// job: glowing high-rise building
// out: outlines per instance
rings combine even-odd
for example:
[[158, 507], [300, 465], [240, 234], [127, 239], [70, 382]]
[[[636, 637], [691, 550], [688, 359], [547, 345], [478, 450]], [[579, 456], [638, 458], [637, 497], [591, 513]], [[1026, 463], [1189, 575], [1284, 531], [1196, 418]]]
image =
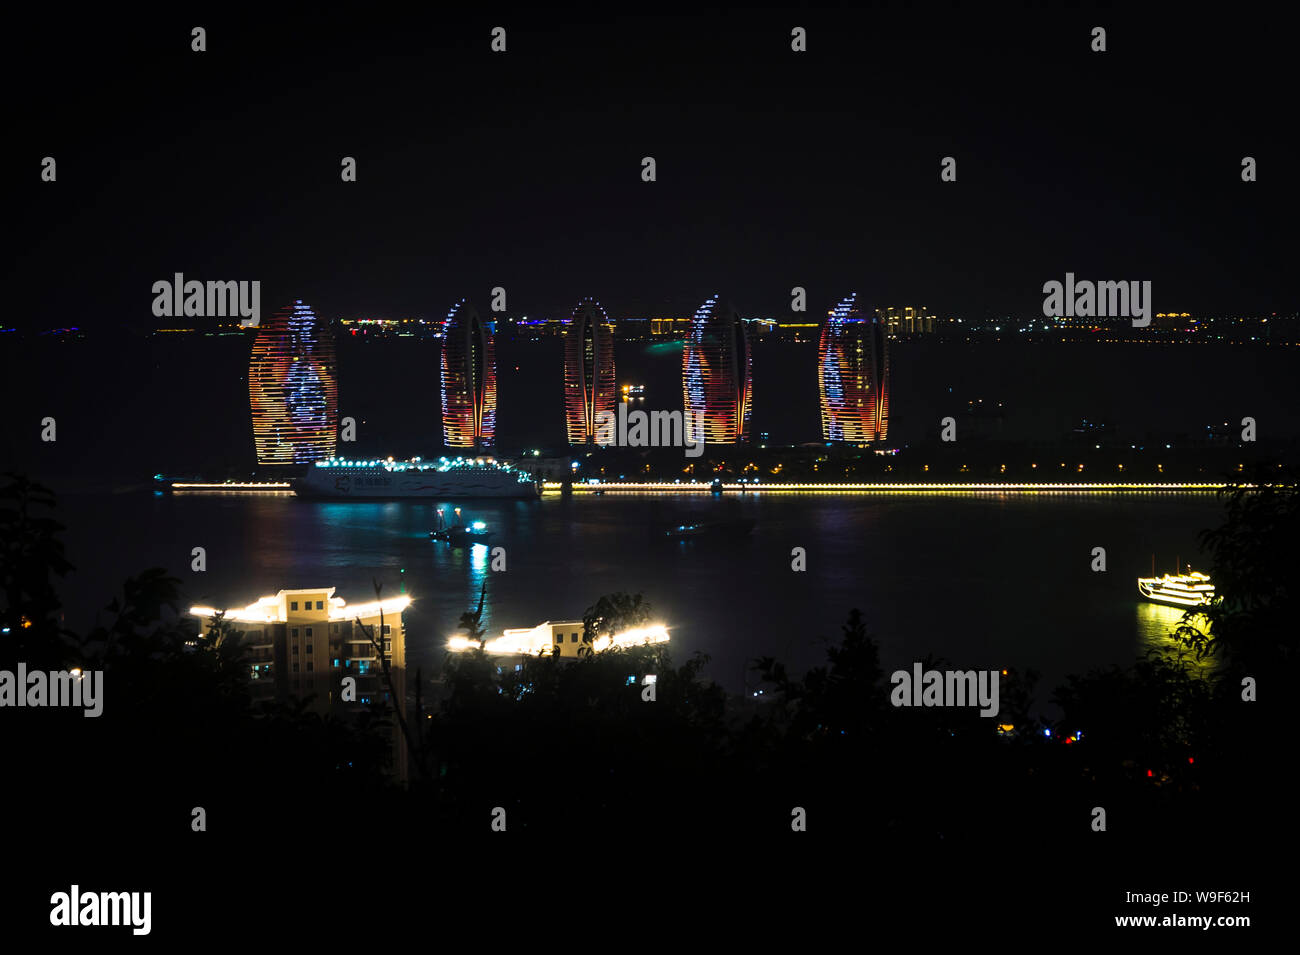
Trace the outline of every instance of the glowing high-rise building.
[[863, 315], [854, 292], [832, 309], [822, 330], [818, 353], [818, 374], [823, 440], [859, 444], [885, 440], [887, 434], [890, 385], [886, 321], [881, 317]]
[[750, 336], [746, 325], [732, 306], [720, 304], [716, 294], [702, 305], [695, 314], [683, 353], [683, 385], [685, 409], [689, 421], [702, 422], [704, 441], [709, 444], [732, 444], [749, 441], [752, 404], [752, 350]]
[[444, 445], [455, 448], [488, 448], [494, 444], [497, 395], [497, 377], [493, 333], [472, 305], [463, 300], [452, 307], [443, 325], [444, 338], [441, 365], [441, 392]]
[[285, 306], [261, 323], [250, 354], [249, 390], [255, 448], [259, 465], [296, 465], [334, 456], [338, 437], [337, 367], [333, 332], [299, 300]]
[[570, 445], [585, 445], [594, 443], [601, 414], [615, 414], [617, 401], [613, 341], [613, 326], [603, 308], [593, 299], [583, 299], [573, 311], [566, 333], [564, 352], [564, 390], [567, 437]]

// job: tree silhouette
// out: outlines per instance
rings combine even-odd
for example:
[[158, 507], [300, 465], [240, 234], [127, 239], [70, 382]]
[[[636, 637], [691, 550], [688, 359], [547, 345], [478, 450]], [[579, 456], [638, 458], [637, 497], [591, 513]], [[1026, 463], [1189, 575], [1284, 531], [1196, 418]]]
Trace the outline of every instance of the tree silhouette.
[[486, 587], [486, 579], [482, 585], [479, 601], [477, 607], [474, 611], [468, 611], [462, 614], [460, 618], [459, 628], [467, 633], [469, 639], [480, 644], [479, 650], [485, 649], [487, 630], [481, 626], [481, 621], [484, 607]]
[[1240, 667], [1259, 673], [1276, 666], [1292, 669], [1296, 664], [1300, 638], [1297, 614], [1300, 609], [1300, 492], [1295, 471], [1260, 465], [1249, 478], [1223, 487], [1218, 493], [1226, 508], [1225, 522], [1217, 528], [1201, 532], [1200, 539], [1211, 555], [1211, 577], [1217, 593], [1210, 606], [1187, 611], [1175, 636], [1200, 657], [1228, 659]]
[[[422, 728], [417, 728], [413, 733], [405, 714], [405, 700], [396, 687], [383, 638], [386, 628], [381, 596], [383, 585], [376, 579], [371, 579], [379, 609], [379, 635], [377, 639], [374, 625], [364, 625], [359, 617], [354, 618], [355, 627], [366, 636], [378, 660], [389, 697], [393, 702], [392, 710], [397, 720], [403, 743], [420, 776], [426, 775], [423, 746], [417, 737]], [[375, 701], [378, 707], [371, 717], [381, 722], [387, 711], [381, 701]]]
[[612, 637], [619, 633], [648, 624], [652, 618], [651, 606], [643, 600], [642, 594], [629, 595], [621, 591], [601, 596], [596, 603], [585, 611], [583, 617], [584, 628], [582, 645], [579, 649], [579, 654], [591, 656], [596, 639], [603, 636]]

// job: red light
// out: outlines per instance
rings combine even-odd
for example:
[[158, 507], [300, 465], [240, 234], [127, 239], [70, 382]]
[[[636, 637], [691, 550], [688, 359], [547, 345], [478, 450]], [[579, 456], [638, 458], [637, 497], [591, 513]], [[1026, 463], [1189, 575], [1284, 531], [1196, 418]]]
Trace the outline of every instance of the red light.
[[1190, 757], [1189, 756], [1188, 761], [1189, 765], [1194, 763], [1194, 758]]
[[1148, 777], [1153, 777], [1153, 771], [1148, 769], [1147, 774]]

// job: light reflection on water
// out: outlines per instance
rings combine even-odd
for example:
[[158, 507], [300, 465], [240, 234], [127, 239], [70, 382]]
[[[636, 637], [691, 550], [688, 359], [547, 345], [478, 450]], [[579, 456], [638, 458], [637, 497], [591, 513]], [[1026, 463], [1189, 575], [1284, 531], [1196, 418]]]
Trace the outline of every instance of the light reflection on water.
[[481, 586], [488, 568], [490, 549], [487, 544], [479, 543], [472, 543], [469, 549], [471, 582], [476, 585]]
[[[1173, 637], [1174, 632], [1183, 621], [1184, 609], [1150, 602], [1138, 599], [1136, 604], [1138, 644], [1139, 654], [1145, 654], [1148, 650], [1175, 648], [1179, 642]], [[1197, 661], [1192, 653], [1187, 657], [1204, 676], [1213, 673], [1219, 666], [1218, 660], [1209, 659]], [[1187, 621], [1204, 632], [1207, 626], [1204, 617], [1197, 615]]]
[[[157, 565], [181, 577], [186, 605], [242, 606], [282, 588], [333, 586], [350, 604], [373, 599], [373, 580], [390, 596], [403, 587], [414, 602], [407, 613], [408, 665], [430, 674], [445, 658], [445, 644], [486, 587], [482, 625], [490, 634], [551, 619], [576, 619], [605, 592], [641, 593], [671, 630], [674, 660], [709, 653], [707, 675], [738, 691], [757, 657], [774, 655], [796, 672], [825, 664], [828, 641], [838, 642], [849, 608], [859, 608], [888, 672], [931, 653], [964, 668], [1015, 665], [1041, 673], [1036, 696], [1045, 701], [1067, 675], [1113, 664], [1127, 666], [1149, 646], [1167, 645], [1180, 611], [1141, 601], [1135, 579], [1149, 570], [1152, 553], [1200, 561], [1196, 534], [1220, 522], [1220, 507], [1211, 497], [909, 497], [741, 496], [553, 497], [537, 501], [326, 502], [271, 495], [69, 495], [59, 506], [75, 571], [63, 585], [69, 627], [87, 629], [127, 575]], [[488, 547], [459, 548], [429, 540], [440, 506], [450, 522], [458, 505], [464, 521], [484, 520], [493, 535]], [[753, 531], [737, 539], [683, 542], [666, 540], [663, 529], [691, 521], [752, 518]], [[1093, 573], [1085, 557], [1099, 540], [1106, 541], [1110, 574]], [[189, 571], [191, 547], [207, 547], [208, 571]], [[807, 548], [807, 572], [794, 573], [790, 559], [795, 546]], [[508, 551], [508, 573], [492, 572], [492, 548]]]

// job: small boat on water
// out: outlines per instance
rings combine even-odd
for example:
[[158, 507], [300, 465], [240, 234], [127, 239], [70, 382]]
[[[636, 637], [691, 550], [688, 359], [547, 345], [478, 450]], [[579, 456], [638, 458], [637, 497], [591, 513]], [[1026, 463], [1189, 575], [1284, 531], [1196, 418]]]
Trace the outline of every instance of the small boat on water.
[[1137, 582], [1139, 593], [1150, 602], [1180, 607], [1197, 607], [1209, 604], [1214, 598], [1214, 587], [1208, 575], [1190, 571], [1186, 574], [1166, 574], [1160, 577], [1139, 578]]
[[708, 521], [680, 524], [666, 530], [665, 534], [669, 539], [682, 540], [709, 538], [741, 537], [749, 534], [756, 523], [751, 519], [730, 520]]
[[438, 527], [430, 532], [429, 536], [431, 541], [448, 543], [456, 547], [465, 547], [477, 543], [487, 544], [491, 537], [491, 532], [487, 530], [485, 522], [475, 521], [467, 525], [459, 523], [460, 509], [456, 508], [457, 523], [452, 525], [444, 525], [442, 508], [437, 510]]

